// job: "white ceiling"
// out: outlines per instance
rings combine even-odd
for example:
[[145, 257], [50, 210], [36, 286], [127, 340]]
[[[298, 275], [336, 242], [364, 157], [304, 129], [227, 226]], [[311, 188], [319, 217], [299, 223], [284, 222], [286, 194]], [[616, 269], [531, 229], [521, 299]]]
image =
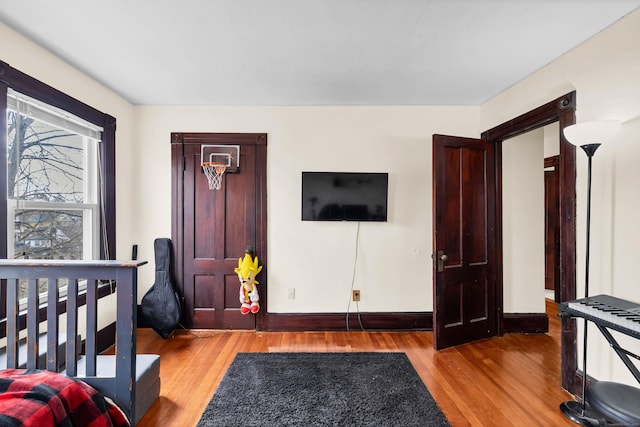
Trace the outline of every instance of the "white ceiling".
[[640, 0], [182, 0], [61, 0], [0, 0], [0, 20], [75, 66], [135, 104], [162, 105], [480, 105], [638, 8]]

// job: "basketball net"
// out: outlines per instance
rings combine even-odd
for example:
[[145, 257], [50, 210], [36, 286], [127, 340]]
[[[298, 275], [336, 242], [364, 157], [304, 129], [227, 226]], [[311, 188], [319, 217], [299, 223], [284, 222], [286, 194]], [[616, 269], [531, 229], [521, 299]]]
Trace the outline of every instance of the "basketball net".
[[224, 163], [212, 162], [203, 162], [202, 166], [209, 183], [209, 189], [214, 190], [212, 189], [218, 190], [221, 188], [221, 184], [223, 175], [226, 169], [226, 165]]

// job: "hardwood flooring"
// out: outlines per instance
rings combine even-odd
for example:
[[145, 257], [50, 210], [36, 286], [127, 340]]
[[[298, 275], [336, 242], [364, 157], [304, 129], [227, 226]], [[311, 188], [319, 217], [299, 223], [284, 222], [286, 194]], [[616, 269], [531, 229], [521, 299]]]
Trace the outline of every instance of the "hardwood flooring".
[[556, 315], [555, 303], [548, 302], [547, 307], [550, 318], [550, 329], [548, 334], [510, 334], [437, 352], [433, 350], [432, 332], [301, 332], [187, 331], [178, 331], [165, 341], [149, 329], [138, 330], [138, 352], [161, 354], [161, 396], [139, 423], [140, 427], [170, 426], [185, 427], [195, 426], [226, 370], [237, 352], [320, 352], [397, 351], [406, 353], [423, 381], [453, 426], [576, 426], [559, 411], [560, 402], [573, 398], [560, 387], [560, 325]]

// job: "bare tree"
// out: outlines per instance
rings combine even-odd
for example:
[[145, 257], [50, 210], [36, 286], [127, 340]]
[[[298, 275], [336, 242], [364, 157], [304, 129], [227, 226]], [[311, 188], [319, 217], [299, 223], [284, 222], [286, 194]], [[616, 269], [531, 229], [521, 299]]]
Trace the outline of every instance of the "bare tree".
[[[82, 137], [9, 110], [7, 117], [8, 137], [7, 167], [8, 197], [17, 200], [62, 203], [66, 202], [82, 203], [84, 197], [83, 184], [83, 152]], [[18, 207], [15, 212], [14, 224], [15, 228], [15, 244], [14, 253], [16, 258], [61, 259], [77, 259], [82, 257], [82, 213], [75, 210], [22, 208]]]

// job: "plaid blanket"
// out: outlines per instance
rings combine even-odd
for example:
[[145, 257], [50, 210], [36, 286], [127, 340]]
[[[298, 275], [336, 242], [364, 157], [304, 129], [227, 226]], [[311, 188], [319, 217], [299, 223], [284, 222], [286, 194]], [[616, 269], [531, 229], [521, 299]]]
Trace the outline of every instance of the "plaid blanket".
[[18, 369], [0, 370], [0, 427], [27, 426], [41, 427], [58, 426], [125, 427], [130, 425], [121, 410], [94, 389], [87, 384], [53, 372], [43, 371], [29, 371]]

